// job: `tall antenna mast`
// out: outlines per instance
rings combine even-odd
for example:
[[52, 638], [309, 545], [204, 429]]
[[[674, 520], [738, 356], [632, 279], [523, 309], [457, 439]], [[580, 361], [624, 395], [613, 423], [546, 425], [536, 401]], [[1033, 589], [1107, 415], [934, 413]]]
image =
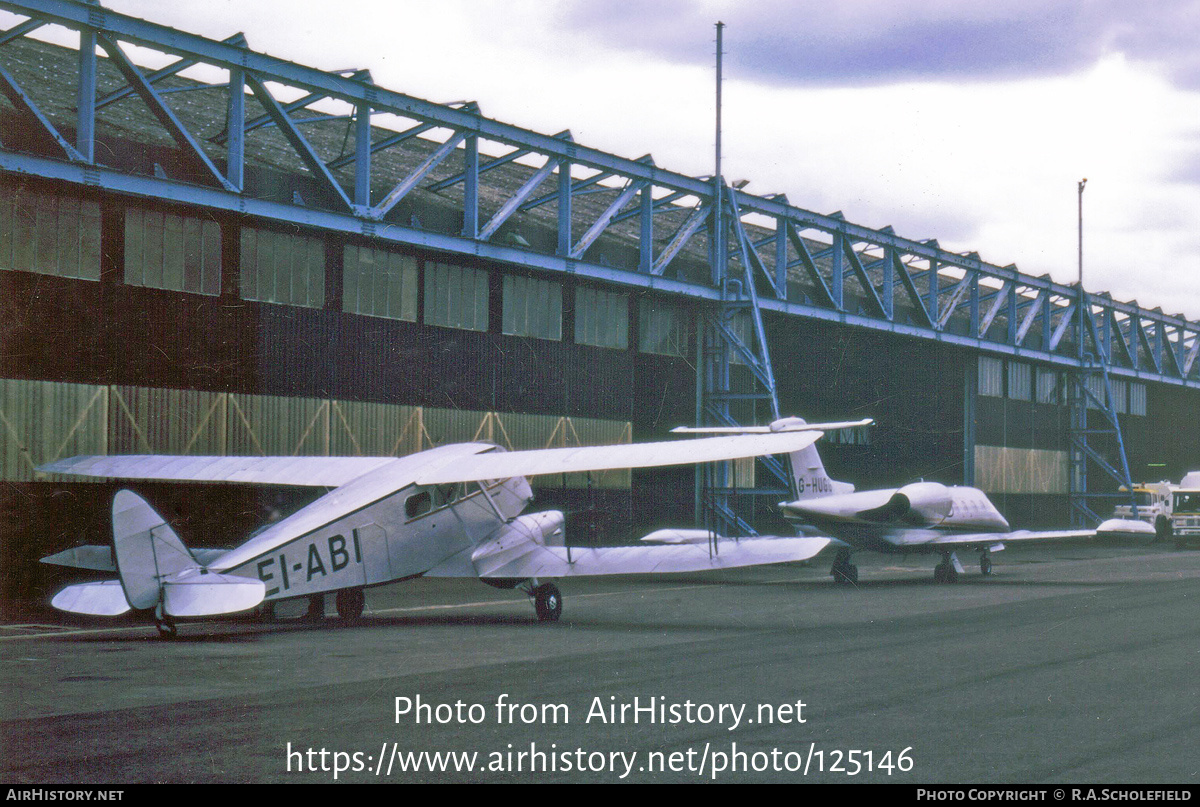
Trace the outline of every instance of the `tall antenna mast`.
[[719, 188], [721, 183], [722, 169], [721, 163], [722, 137], [722, 65], [723, 49], [722, 44], [724, 23], [719, 21], [716, 24], [716, 113], [715, 128], [715, 166], [714, 177]]

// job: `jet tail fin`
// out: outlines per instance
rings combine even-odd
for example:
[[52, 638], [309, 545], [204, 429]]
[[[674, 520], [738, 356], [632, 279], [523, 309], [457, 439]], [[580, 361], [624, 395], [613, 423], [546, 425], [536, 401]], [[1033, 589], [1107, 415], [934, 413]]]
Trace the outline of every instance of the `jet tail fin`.
[[[789, 454], [797, 500], [854, 492], [854, 484], [832, 480], [827, 474], [815, 444]], [[760, 433], [817, 429], [826, 430], [868, 425], [874, 421], [869, 419], [845, 422], [821, 424], [810, 424], [800, 416], [778, 419], [767, 426], [749, 427], [677, 428], [672, 431], [682, 433]]]

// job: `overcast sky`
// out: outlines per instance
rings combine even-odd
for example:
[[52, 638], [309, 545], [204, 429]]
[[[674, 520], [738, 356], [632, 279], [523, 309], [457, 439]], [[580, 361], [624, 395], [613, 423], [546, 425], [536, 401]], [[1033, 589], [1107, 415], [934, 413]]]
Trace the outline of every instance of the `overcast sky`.
[[979, 252], [986, 261], [1073, 283], [1077, 273], [1077, 181], [1089, 178], [1084, 197], [1085, 286], [1200, 320], [1200, 0], [1123, 0], [859, 1], [549, 0], [340, 0], [214, 0], [169, 5], [156, 0], [102, 0], [112, 9], [219, 39], [242, 30], [254, 50], [325, 69], [369, 68], [379, 85], [437, 102], [475, 100], [487, 116], [550, 134], [568, 128], [581, 143], [633, 158], [650, 152], [660, 166], [697, 176], [713, 171], [714, 22], [725, 21], [724, 172], [728, 180], [747, 179], [754, 194], [785, 192], [794, 205], [824, 213], [840, 210], [853, 222], [872, 227], [893, 226], [902, 237], [937, 240], [949, 250]]

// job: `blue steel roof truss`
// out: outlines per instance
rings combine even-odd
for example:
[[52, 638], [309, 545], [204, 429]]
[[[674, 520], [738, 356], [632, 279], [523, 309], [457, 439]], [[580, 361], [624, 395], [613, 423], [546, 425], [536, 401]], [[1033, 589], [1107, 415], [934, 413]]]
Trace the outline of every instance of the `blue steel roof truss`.
[[[195, 205], [347, 233], [370, 233], [385, 240], [552, 272], [560, 271], [635, 288], [655, 288], [692, 297], [703, 305], [718, 305], [723, 292], [714, 278], [668, 276], [667, 267], [709, 230], [720, 191], [711, 178], [689, 176], [660, 168], [648, 157], [629, 159], [577, 144], [565, 133], [545, 135], [484, 117], [476, 105], [429, 103], [376, 85], [366, 71], [325, 72], [249, 50], [241, 36], [212, 40], [73, 0], [0, 0], [0, 7], [29, 18], [0, 33], [0, 50], [47, 23], [80, 31], [75, 144], [68, 143], [48, 115], [41, 115], [31, 87], [20, 87], [10, 73], [2, 78], [4, 96], [56, 144], [42, 154], [0, 148], [0, 169], [105, 188], [113, 192]], [[760, 309], [770, 315], [797, 316], [933, 340], [1071, 369], [1079, 367], [1078, 343], [1087, 342], [1115, 376], [1200, 388], [1198, 323], [1102, 295], [1089, 294], [1088, 309], [1103, 324], [1081, 330], [1077, 310], [1080, 289], [944, 249], [935, 240], [904, 239], [889, 228], [873, 229], [850, 223], [840, 213], [821, 214], [795, 207], [782, 195], [759, 196], [731, 191], [729, 205], [748, 242], [734, 256], [747, 263], [747, 277], [767, 277]], [[188, 158], [200, 164], [209, 186], [104, 165], [95, 150], [96, 115], [131, 93], [125, 88], [96, 99], [97, 43]], [[538, 164], [558, 172], [557, 189], [538, 198], [509, 198], [519, 213], [557, 202], [557, 247], [552, 254], [492, 240], [507, 215], [481, 227], [479, 187], [502, 165]], [[278, 130], [333, 199], [296, 200], [291, 204], [256, 198], [243, 191], [246, 134], [266, 125]], [[159, 83], [196, 64], [227, 70], [230, 82], [210, 88], [227, 93], [229, 126], [221, 138], [203, 141], [174, 113]], [[462, 185], [463, 232], [449, 235], [389, 220], [387, 228], [376, 226], [416, 186], [439, 191]], [[300, 128], [302, 119], [330, 113], [311, 106], [326, 99], [351, 105], [355, 138], [353, 153], [326, 160]], [[370, 156], [419, 135], [435, 136], [432, 153], [415, 169], [393, 179], [390, 191], [372, 205]], [[618, 233], [637, 242], [637, 263], [619, 269], [584, 257], [603, 235]], [[178, 62], [147, 72], [125, 57], [118, 43], [130, 43], [175, 56]], [[611, 194], [611, 202], [599, 217], [572, 200], [587, 192]], [[389, 113], [412, 124], [405, 132], [371, 127], [371, 115]], [[657, 253], [653, 247], [653, 231], [676, 226], [653, 222], [664, 215], [681, 221]], [[267, 114], [246, 121], [244, 87], [249, 89]], [[300, 101], [281, 102], [273, 95], [275, 85], [301, 92]], [[456, 154], [462, 165], [439, 177], [433, 169]], [[224, 141], [224, 173], [207, 150]], [[335, 171], [354, 165], [346, 188]], [[572, 178], [572, 170], [594, 174]]]

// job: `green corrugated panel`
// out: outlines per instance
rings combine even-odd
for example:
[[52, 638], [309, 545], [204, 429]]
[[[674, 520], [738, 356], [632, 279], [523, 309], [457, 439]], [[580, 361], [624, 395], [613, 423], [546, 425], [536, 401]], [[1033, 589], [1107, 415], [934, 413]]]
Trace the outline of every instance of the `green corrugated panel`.
[[108, 387], [53, 382], [4, 379], [0, 381], [0, 465], [5, 481], [29, 481], [35, 478], [34, 467], [57, 459], [83, 454], [108, 454], [107, 435]]
[[446, 409], [426, 407], [423, 412], [426, 431], [435, 445], [444, 445], [449, 443], [470, 442], [476, 439], [488, 440], [486, 427], [477, 439], [476, 437], [488, 413], [471, 410]]
[[305, 456], [323, 456], [329, 454], [329, 401], [320, 399], [237, 394], [230, 394], [228, 416], [228, 455]]
[[975, 451], [976, 485], [988, 493], [1032, 494], [1064, 494], [1068, 492], [1068, 460], [1066, 451], [976, 445]]
[[214, 392], [121, 386], [111, 389], [109, 412], [109, 439], [112, 453], [154, 453], [159, 454], [222, 455], [226, 452], [228, 394]]
[[421, 431], [421, 411], [419, 407], [376, 403], [333, 401], [330, 416], [330, 454], [337, 456], [401, 456], [416, 452], [422, 444]]

